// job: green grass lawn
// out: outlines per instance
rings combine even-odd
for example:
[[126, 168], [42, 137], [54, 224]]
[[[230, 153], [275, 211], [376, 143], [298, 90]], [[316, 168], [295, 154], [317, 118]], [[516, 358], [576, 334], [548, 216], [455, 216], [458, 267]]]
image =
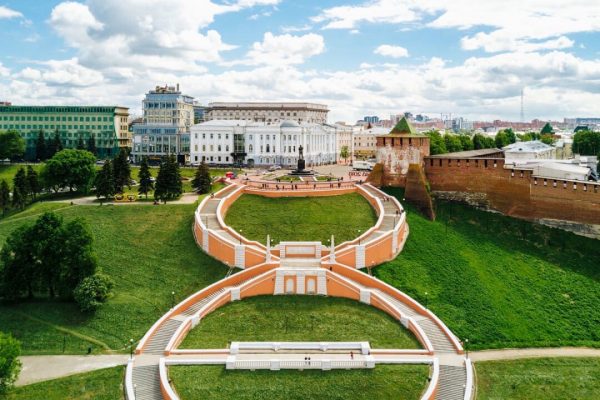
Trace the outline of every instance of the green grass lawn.
[[[27, 165], [23, 164], [0, 164], [0, 181], [5, 180], [12, 187], [13, 183], [13, 179], [19, 169], [23, 168], [27, 171]], [[31, 164], [31, 165], [35, 171], [40, 172], [42, 164]]]
[[376, 215], [374, 210], [368, 202], [360, 195], [355, 193], [345, 195], [326, 197], [300, 197], [268, 198], [256, 195], [242, 195], [230, 208], [225, 218], [225, 222], [237, 230], [242, 229], [244, 236], [250, 239], [265, 243], [267, 234], [271, 235], [272, 243], [278, 243], [282, 241], [321, 241], [325, 246], [333, 233], [335, 237], [336, 244], [358, 237], [358, 229], [364, 232], [376, 223]]
[[548, 358], [544, 359], [531, 359], [508, 361], [481, 362], [475, 364], [477, 376], [477, 400], [498, 400], [503, 399], [526, 400], [533, 399], [556, 400], [563, 399], [594, 400], [600, 398], [600, 358]]
[[315, 399], [342, 400], [401, 399], [405, 400], [418, 399], [425, 388], [428, 375], [428, 367], [421, 365], [407, 365], [395, 366], [379, 365], [374, 369], [317, 371], [313, 370], [299, 371], [292, 370], [270, 371], [261, 370], [255, 371], [244, 371], [240, 370], [228, 371], [219, 366], [178, 366], [169, 368], [169, 374], [178, 393], [182, 400], [207, 399], [226, 399], [239, 400], [262, 399], [278, 400]]
[[[428, 291], [428, 305], [461, 339], [469, 338], [470, 348], [487, 348], [578, 345], [600, 347], [600, 241], [578, 236], [573, 234], [457, 204], [438, 202], [437, 222], [428, 221], [409, 207], [408, 214], [410, 234], [403, 252], [394, 260], [375, 269], [376, 276], [424, 302]], [[402, 191], [391, 189], [387, 191], [402, 200]]]
[[100, 268], [115, 280], [114, 296], [93, 315], [81, 314], [74, 304], [40, 300], [12, 306], [0, 306], [0, 329], [11, 333], [22, 341], [23, 353], [28, 354], [53, 354], [66, 353], [84, 353], [90, 345], [96, 353], [109, 349], [127, 351], [125, 347], [129, 339], [139, 340], [158, 318], [171, 307], [171, 291], [175, 291], [177, 301], [225, 276], [226, 270], [224, 266], [201, 251], [195, 244], [191, 230], [195, 205], [125, 206], [70, 206], [64, 203], [45, 204], [39, 202], [22, 213], [0, 221], [0, 245], [4, 242], [8, 234], [23, 223], [33, 223], [38, 214], [45, 210], [61, 206], [55, 210], [67, 220], [80, 217], [89, 222], [93, 235]]
[[123, 384], [125, 367], [114, 367], [48, 381], [15, 388], [8, 392], [2, 399], [11, 400], [115, 400], [123, 399]]
[[231, 341], [370, 341], [373, 348], [421, 348], [410, 331], [406, 330], [400, 323], [382, 311], [372, 307], [349, 299], [328, 297], [306, 296], [259, 296], [245, 299], [239, 302], [230, 303], [208, 315], [186, 338], [180, 347], [185, 348], [226, 348]]

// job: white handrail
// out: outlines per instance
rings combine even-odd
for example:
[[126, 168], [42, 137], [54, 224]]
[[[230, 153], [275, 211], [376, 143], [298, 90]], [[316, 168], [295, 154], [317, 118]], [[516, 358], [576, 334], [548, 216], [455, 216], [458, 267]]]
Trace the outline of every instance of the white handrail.
[[473, 378], [473, 366], [471, 361], [470, 358], [465, 358], [466, 378], [466, 384], [464, 396], [464, 400], [471, 400], [471, 398], [473, 394], [473, 383], [474, 385]]
[[126, 396], [127, 400], [135, 400], [135, 392], [133, 384], [133, 363], [134, 359], [130, 358], [127, 363], [126, 369], [125, 384]]
[[440, 369], [439, 364], [439, 360], [436, 356], [433, 361], [433, 371], [429, 385], [426, 391], [421, 399], [424, 400], [431, 400], [433, 397], [438, 385], [439, 379]]
[[166, 391], [167, 400], [179, 400], [179, 398], [171, 386], [169, 382], [167, 371], [166, 367], [165, 358], [161, 357], [159, 361], [159, 370], [160, 384], [162, 388]]

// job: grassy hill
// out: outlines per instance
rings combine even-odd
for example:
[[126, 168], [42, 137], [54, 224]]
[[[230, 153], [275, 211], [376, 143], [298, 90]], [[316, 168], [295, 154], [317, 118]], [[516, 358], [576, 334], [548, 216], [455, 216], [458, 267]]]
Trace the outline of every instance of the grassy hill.
[[[428, 221], [408, 206], [409, 237], [403, 252], [394, 260], [375, 269], [375, 275], [423, 302], [427, 300], [430, 307], [461, 339], [469, 338], [470, 348], [488, 348], [573, 345], [600, 346], [600, 241], [577, 236], [570, 233], [483, 211], [459, 204], [438, 202], [437, 222]], [[390, 188], [388, 192], [402, 200], [402, 191]]]
[[369, 341], [372, 348], [422, 348], [411, 332], [404, 328], [399, 322], [382, 311], [364, 304], [349, 299], [317, 296], [259, 296], [246, 299], [242, 301], [228, 304], [203, 319], [201, 324], [192, 330], [180, 347], [185, 348], [225, 348], [232, 341]]
[[243, 229], [243, 235], [250, 239], [265, 243], [269, 233], [273, 242], [278, 243], [282, 241], [321, 241], [325, 246], [333, 233], [335, 237], [336, 244], [358, 237], [358, 229], [364, 232], [376, 223], [377, 218], [374, 210], [364, 197], [356, 193], [327, 197], [295, 197], [269, 198], [256, 195], [243, 195], [230, 207], [224, 221], [236, 230]]
[[543, 359], [532, 359], [505, 361], [482, 362], [475, 364], [477, 376], [477, 400], [508, 399], [520, 400], [537, 399], [553, 400], [566, 399], [589, 400], [598, 399], [600, 395], [600, 358], [547, 358]]
[[240, 400], [261, 399], [284, 400], [304, 400], [321, 399], [336, 400], [399, 399], [410, 400], [419, 398], [426, 385], [429, 367], [422, 365], [379, 365], [375, 369], [322, 371], [316, 370], [296, 371], [292, 370], [270, 371], [263, 370], [253, 371], [241, 370], [227, 371], [221, 366], [178, 366], [169, 368], [169, 374], [178, 393], [182, 400], [203, 399], [233, 399]]
[[227, 270], [224, 266], [201, 251], [195, 244], [191, 230], [195, 205], [125, 206], [70, 206], [66, 203], [38, 203], [21, 213], [0, 221], [0, 245], [12, 230], [24, 223], [32, 223], [42, 211], [53, 209], [67, 220], [80, 217], [88, 221], [93, 234], [100, 267], [115, 280], [115, 295], [97, 313], [90, 315], [80, 313], [74, 304], [40, 300], [13, 306], [0, 306], [0, 326], [2, 330], [11, 332], [22, 341], [25, 354], [48, 354], [85, 352], [90, 345], [97, 351], [113, 350], [128, 351], [125, 347], [130, 338], [138, 340], [155, 321], [171, 307], [172, 299], [171, 292], [175, 291], [177, 301], [224, 276]]

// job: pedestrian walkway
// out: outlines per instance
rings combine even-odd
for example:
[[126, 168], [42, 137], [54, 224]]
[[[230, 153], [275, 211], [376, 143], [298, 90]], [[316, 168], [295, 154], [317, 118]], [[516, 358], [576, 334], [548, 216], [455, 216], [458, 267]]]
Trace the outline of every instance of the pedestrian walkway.
[[15, 385], [21, 386], [43, 381], [59, 378], [72, 375], [126, 364], [129, 358], [129, 355], [118, 354], [120, 355], [91, 355], [87, 356], [65, 355], [33, 356], [23, 356], [19, 358], [22, 364], [22, 370]]
[[510, 360], [532, 358], [559, 357], [600, 357], [600, 349], [572, 347], [561, 347], [557, 348], [535, 348], [513, 349], [489, 350], [470, 352], [469, 355], [473, 362], [503, 360]]

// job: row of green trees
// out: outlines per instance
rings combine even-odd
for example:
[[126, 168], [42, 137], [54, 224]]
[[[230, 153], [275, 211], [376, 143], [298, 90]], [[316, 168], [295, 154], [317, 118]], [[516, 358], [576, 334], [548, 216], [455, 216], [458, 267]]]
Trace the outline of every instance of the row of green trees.
[[[40, 130], [36, 140], [35, 153], [32, 158], [39, 161], [44, 161], [52, 158], [57, 153], [64, 149], [64, 148], [58, 129], [52, 138], [46, 139], [45, 135], [43, 130]], [[78, 150], [86, 150], [95, 155], [97, 155], [97, 150], [94, 135], [90, 135], [87, 141], [84, 141], [83, 137], [84, 133], [80, 133], [79, 136], [76, 148]]]
[[83, 311], [89, 311], [94, 309], [106, 300], [113, 285], [109, 278], [98, 273], [97, 259], [93, 250], [93, 237], [87, 224], [80, 218], [65, 223], [60, 216], [50, 211], [40, 216], [33, 225], [25, 225], [18, 228], [9, 235], [0, 253], [0, 296], [4, 301], [15, 302], [40, 296], [52, 299], [75, 300]]
[[[26, 143], [17, 130], [9, 130], [4, 132], [0, 132], [0, 160], [9, 159], [12, 161], [21, 160], [25, 154], [26, 147]], [[55, 133], [53, 137], [46, 139], [44, 131], [39, 130], [35, 145], [35, 154], [31, 155], [31, 160], [44, 161], [50, 159], [64, 148], [58, 129]], [[97, 156], [97, 149], [94, 135], [89, 136], [86, 142], [83, 138], [84, 133], [80, 133], [76, 149], [79, 150], [86, 150]]]
[[28, 166], [26, 171], [25, 168], [20, 168], [15, 175], [13, 179], [12, 192], [12, 198], [9, 184], [4, 179], [0, 183], [0, 208], [4, 216], [11, 206], [22, 211], [29, 201], [34, 201], [39, 193], [41, 192], [41, 186], [38, 174], [31, 166]]

